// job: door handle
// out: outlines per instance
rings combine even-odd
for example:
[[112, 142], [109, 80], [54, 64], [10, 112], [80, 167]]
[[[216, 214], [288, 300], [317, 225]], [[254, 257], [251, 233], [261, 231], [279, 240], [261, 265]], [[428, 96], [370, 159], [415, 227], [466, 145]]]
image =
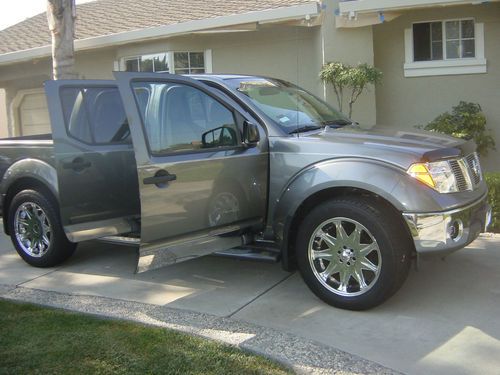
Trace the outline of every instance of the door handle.
[[146, 185], [159, 185], [166, 184], [173, 181], [177, 179], [177, 176], [174, 174], [170, 174], [166, 171], [164, 170], [160, 170], [152, 177], [148, 177], [143, 179], [143, 183]]
[[87, 168], [91, 167], [91, 165], [92, 165], [90, 161], [86, 161], [79, 157], [72, 160], [74, 161], [69, 162], [65, 162], [62, 164], [64, 169], [72, 169], [76, 171], [82, 171]]

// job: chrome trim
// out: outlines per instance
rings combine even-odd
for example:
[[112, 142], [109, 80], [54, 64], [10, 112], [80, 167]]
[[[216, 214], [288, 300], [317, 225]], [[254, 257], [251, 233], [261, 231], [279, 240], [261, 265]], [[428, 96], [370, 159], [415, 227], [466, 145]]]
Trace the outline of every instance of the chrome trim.
[[483, 179], [481, 166], [478, 154], [474, 152], [462, 158], [450, 160], [449, 162], [456, 180], [457, 184], [458, 191], [471, 191], [475, 190]]
[[[403, 217], [407, 224], [415, 244], [415, 248], [418, 253], [444, 253], [454, 251], [464, 247], [477, 238], [480, 232], [484, 231], [488, 224], [488, 216], [491, 210], [487, 202], [487, 196], [485, 195], [479, 200], [466, 206], [456, 209], [444, 212], [422, 213], [403, 213]], [[459, 231], [454, 238], [450, 229], [458, 222]]]
[[[474, 184], [473, 186], [471, 175], [470, 177], [470, 172], [468, 168], [468, 164], [464, 157], [461, 159], [457, 160], [460, 169], [463, 177], [465, 181], [465, 187], [459, 187], [459, 191], [472, 191], [474, 188]], [[455, 176], [456, 180], [458, 177], [456, 174]]]
[[492, 219], [492, 207], [489, 207], [486, 216], [486, 220], [484, 230], [484, 232], [487, 232], [488, 228], [491, 223]]
[[242, 247], [235, 248], [218, 252], [213, 253], [212, 255], [231, 258], [236, 259], [256, 261], [276, 263], [279, 257], [279, 252], [272, 251], [268, 251], [265, 249], [260, 249], [242, 246]]
[[128, 246], [133, 246], [135, 247], [140, 245], [140, 238], [135, 237], [117, 236], [105, 236], [107, 237], [98, 238], [97, 241], [113, 244]]
[[104, 237], [115, 236], [125, 233], [129, 233], [133, 230], [131, 221], [126, 218], [115, 218], [117, 219], [112, 219], [69, 225], [64, 227], [66, 235], [69, 241], [74, 242], [79, 242], [96, 239]]
[[223, 237], [210, 236], [206, 235], [187, 241], [177, 241], [177, 243], [165, 244], [161, 243], [156, 245], [152, 244], [145, 245], [141, 244], [139, 251], [139, 256], [136, 273], [141, 273], [147, 271], [193, 259], [200, 256], [222, 251], [244, 245], [245, 240], [243, 236]]

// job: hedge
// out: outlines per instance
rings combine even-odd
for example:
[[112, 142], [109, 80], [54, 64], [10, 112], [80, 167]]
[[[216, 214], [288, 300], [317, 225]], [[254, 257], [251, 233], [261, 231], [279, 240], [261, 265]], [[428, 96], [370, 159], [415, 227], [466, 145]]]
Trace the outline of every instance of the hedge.
[[489, 193], [488, 193], [490, 205], [492, 206], [492, 221], [488, 229], [489, 232], [493, 232], [500, 233], [500, 173], [486, 173], [485, 178], [489, 189]]

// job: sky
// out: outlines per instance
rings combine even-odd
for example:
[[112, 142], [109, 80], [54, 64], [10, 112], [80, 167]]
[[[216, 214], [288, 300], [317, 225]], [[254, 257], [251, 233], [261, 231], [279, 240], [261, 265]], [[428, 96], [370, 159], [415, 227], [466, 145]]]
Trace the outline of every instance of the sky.
[[[46, 11], [47, 5], [47, 0], [20, 0], [14, 1], [0, 0], [0, 30], [22, 21], [25, 19]], [[76, 0], [77, 4], [88, 2], [94, 0]]]

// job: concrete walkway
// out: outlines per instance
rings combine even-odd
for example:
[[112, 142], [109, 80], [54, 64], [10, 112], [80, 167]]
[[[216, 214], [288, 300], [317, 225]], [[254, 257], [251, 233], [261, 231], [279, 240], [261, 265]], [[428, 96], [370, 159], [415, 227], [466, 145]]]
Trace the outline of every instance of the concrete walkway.
[[136, 320], [178, 329], [221, 340], [268, 355], [294, 365], [296, 369], [316, 373], [392, 373], [389, 368], [409, 374], [499, 374], [500, 365], [500, 236], [483, 236], [470, 246], [446, 259], [429, 259], [422, 261], [418, 271], [412, 270], [408, 280], [400, 292], [384, 305], [366, 312], [352, 312], [336, 309], [324, 304], [311, 294], [298, 275], [283, 272], [278, 264], [265, 264], [214, 257], [205, 257], [166, 268], [137, 275], [133, 273], [136, 255], [134, 249], [91, 242], [81, 245], [73, 258], [57, 269], [38, 269], [27, 266], [14, 251], [9, 239], [2, 235], [0, 244], [0, 296], [81, 311]]

